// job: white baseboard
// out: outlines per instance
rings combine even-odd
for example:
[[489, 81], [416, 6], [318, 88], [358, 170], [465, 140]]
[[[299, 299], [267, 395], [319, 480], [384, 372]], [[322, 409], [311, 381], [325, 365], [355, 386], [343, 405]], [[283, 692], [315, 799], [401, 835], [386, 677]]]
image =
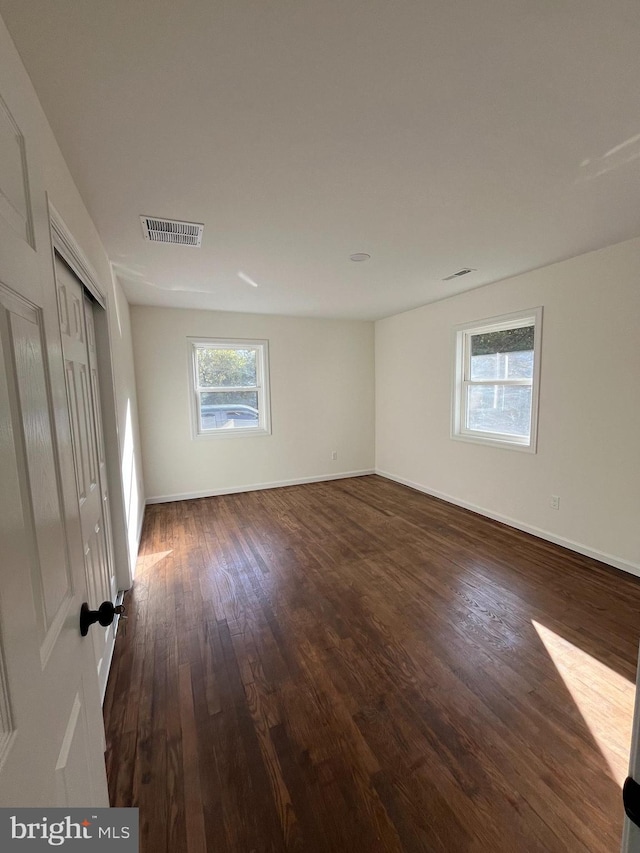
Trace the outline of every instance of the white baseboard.
[[610, 554], [597, 550], [512, 518], [486, 509], [474, 504], [428, 488], [423, 485], [378, 469], [374, 472], [380, 476], [452, 504], [469, 510], [550, 542], [617, 568], [636, 576], [640, 577], [640, 564], [624, 560]]
[[202, 491], [149, 497], [145, 500], [147, 504], [178, 501], [198, 498], [240, 493], [251, 491], [271, 489], [317, 482], [321, 482], [370, 475], [376, 473], [373, 469], [362, 470], [321, 475], [273, 482], [244, 485], [236, 487], [228, 487], [220, 489], [211, 489]]

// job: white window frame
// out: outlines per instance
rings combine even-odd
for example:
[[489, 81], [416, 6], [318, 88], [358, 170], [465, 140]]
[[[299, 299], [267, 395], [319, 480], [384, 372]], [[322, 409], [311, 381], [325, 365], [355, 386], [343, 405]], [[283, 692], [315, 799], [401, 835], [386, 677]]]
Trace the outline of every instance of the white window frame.
[[[542, 329], [542, 307], [535, 308], [474, 322], [462, 324], [454, 328], [454, 375], [453, 382], [451, 439], [494, 446], [535, 453], [537, 449], [538, 414]], [[529, 326], [534, 325], [534, 366], [532, 379], [470, 380], [470, 367], [471, 337], [475, 335]], [[509, 386], [531, 386], [531, 420], [529, 437], [524, 437], [470, 429], [465, 426], [466, 422], [467, 389], [471, 386], [487, 384]]]
[[[269, 363], [268, 340], [189, 337], [188, 342], [188, 352], [190, 403], [192, 434], [193, 439], [211, 439], [242, 438], [271, 435], [271, 425], [269, 383]], [[197, 358], [198, 348], [239, 349], [256, 351], [256, 386], [207, 388], [198, 385]], [[202, 430], [200, 416], [201, 394], [217, 390], [227, 392], [240, 392], [253, 391], [257, 393], [259, 418], [257, 426], [239, 428]]]

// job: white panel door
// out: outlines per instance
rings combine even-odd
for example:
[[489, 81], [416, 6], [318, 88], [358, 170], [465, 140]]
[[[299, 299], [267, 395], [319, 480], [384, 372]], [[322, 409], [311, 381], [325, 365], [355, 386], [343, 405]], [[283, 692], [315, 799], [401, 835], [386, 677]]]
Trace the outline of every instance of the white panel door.
[[105, 568], [106, 580], [105, 598], [115, 602], [118, 591], [118, 585], [116, 577], [111, 522], [111, 512], [109, 496], [107, 468], [103, 430], [102, 414], [100, 400], [100, 383], [99, 379], [94, 316], [95, 312], [104, 310], [90, 299], [85, 291], [84, 298], [85, 320], [86, 324], [93, 414], [93, 419], [96, 432], [96, 447], [98, 470], [106, 545], [106, 564]]
[[[99, 402], [99, 387], [92, 303], [85, 293], [79, 279], [56, 254], [55, 266], [61, 334], [74, 455], [77, 493], [79, 507], [89, 606], [96, 610], [106, 599], [115, 603], [117, 586], [113, 564], [106, 467]], [[105, 628], [96, 623], [91, 630], [101, 695], [104, 695], [115, 636], [115, 624]]]
[[104, 756], [104, 735], [92, 643], [79, 635], [80, 606], [87, 596], [74, 475], [73, 461], [46, 204], [37, 164], [29, 155], [38, 142], [24, 138], [20, 125], [20, 103], [13, 104], [17, 118], [0, 96], [0, 386], [0, 806], [71, 806], [108, 805]]

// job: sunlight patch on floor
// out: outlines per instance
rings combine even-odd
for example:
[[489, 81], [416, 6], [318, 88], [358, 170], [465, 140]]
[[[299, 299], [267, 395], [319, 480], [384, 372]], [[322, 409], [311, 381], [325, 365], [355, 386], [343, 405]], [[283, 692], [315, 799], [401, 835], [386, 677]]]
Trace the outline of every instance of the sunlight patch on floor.
[[553, 631], [532, 620], [533, 625], [591, 733], [610, 769], [612, 777], [621, 787], [627, 775], [635, 692], [635, 685], [627, 679]]
[[166, 557], [173, 553], [173, 548], [169, 550], [156, 552], [151, 554], [140, 555], [137, 560], [137, 572], [143, 572], [150, 569]]

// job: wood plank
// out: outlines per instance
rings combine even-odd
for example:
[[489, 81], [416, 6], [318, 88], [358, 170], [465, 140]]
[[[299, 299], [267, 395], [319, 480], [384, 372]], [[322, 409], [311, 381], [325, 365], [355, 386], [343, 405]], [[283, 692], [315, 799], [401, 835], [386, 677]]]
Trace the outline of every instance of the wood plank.
[[608, 851], [617, 849], [622, 826], [620, 785], [628, 755], [640, 607], [640, 581], [607, 566], [378, 477], [374, 476], [151, 506], [147, 509], [135, 586], [126, 597], [129, 619], [126, 633], [119, 632], [104, 708], [111, 805], [141, 807], [141, 853], [245, 853], [273, 851], [399, 853], [406, 851]]

